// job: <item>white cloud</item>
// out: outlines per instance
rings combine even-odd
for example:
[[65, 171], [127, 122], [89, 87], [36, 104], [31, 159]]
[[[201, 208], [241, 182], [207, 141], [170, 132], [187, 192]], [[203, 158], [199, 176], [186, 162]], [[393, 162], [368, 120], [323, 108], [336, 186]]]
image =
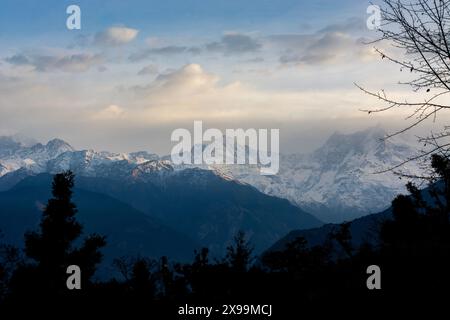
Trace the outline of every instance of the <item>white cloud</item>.
[[136, 74], [141, 75], [148, 75], [157, 74], [158, 72], [158, 68], [157, 66], [152, 64], [144, 67]]
[[125, 110], [121, 107], [117, 105], [110, 105], [97, 112], [92, 115], [92, 119], [99, 120], [106, 120], [115, 119], [119, 118], [125, 114]]
[[[294, 68], [286, 68], [273, 76], [257, 77], [267, 79], [270, 86], [262, 88], [241, 78], [242, 82], [221, 78], [198, 64], [189, 64], [158, 76], [146, 85], [127, 90], [117, 90], [117, 81], [106, 82], [112, 76], [96, 73], [93, 79], [82, 74], [36, 73], [11, 81], [20, 68], [8, 68], [0, 74], [0, 109], [0, 129], [23, 130], [33, 136], [50, 138], [56, 136], [62, 137], [86, 147], [95, 143], [103, 148], [110, 146], [130, 150], [145, 145], [152, 149], [157, 147], [163, 149], [169, 145], [170, 132], [173, 128], [190, 126], [193, 120], [204, 120], [208, 127], [225, 128], [281, 128], [284, 137], [291, 137], [305, 132], [304, 142], [311, 134], [322, 136], [319, 127], [331, 130], [341, 127], [351, 128], [355, 126], [371, 125], [378, 120], [396, 122], [403, 114], [395, 113], [369, 116], [357, 110], [371, 107], [377, 103], [352, 86], [357, 74], [346, 73], [349, 85], [343, 86], [342, 69], [334, 75], [328, 72], [317, 73], [315, 68], [300, 71]], [[368, 70], [362, 72], [364, 85], [377, 88], [377, 83], [386, 84], [382, 74], [391, 74], [376, 64], [371, 77], [376, 83], [367, 80]], [[393, 97], [410, 97], [403, 91]], [[297, 141], [291, 138], [290, 146], [297, 148]], [[284, 85], [283, 81], [291, 83], [290, 87]], [[339, 83], [342, 87], [335, 87], [335, 83]], [[276, 82], [279, 86], [272, 85]]]
[[171, 55], [190, 54], [196, 55], [200, 54], [202, 50], [197, 47], [191, 47], [175, 45], [168, 46], [154, 48], [152, 47], [150, 48], [145, 48], [144, 50], [140, 50], [134, 53], [129, 56], [129, 60], [133, 62], [138, 62], [149, 58], [154, 55], [167, 56]]
[[53, 55], [33, 55], [17, 54], [5, 59], [5, 61], [12, 65], [19, 66], [30, 66], [34, 68], [34, 70], [42, 72], [56, 71], [75, 72], [83, 72], [89, 70], [92, 66], [99, 65], [103, 60], [103, 56], [96, 54], [97, 55], [81, 53], [75, 53], [77, 54]]
[[218, 80], [217, 76], [205, 72], [199, 64], [189, 64], [177, 70], [165, 74], [161, 74], [150, 84], [146, 86], [137, 86], [132, 88], [140, 94], [151, 95], [190, 95], [206, 93], [215, 88], [215, 85]]
[[173, 44], [162, 46], [158, 46], [156, 45], [162, 42], [158, 39], [147, 40], [148, 47], [135, 52], [129, 56], [129, 61], [136, 62], [147, 59], [152, 56], [185, 55], [190, 55], [197, 56], [206, 52], [213, 53], [220, 53], [224, 55], [237, 55], [254, 53], [259, 51], [262, 49], [262, 45], [259, 40], [250, 35], [239, 33], [226, 33], [217, 41], [207, 42], [203, 44], [194, 45], [190, 44], [187, 45]]
[[314, 89], [296, 90], [262, 90], [236, 81], [229, 83], [222, 83], [216, 75], [206, 72], [199, 64], [190, 64], [164, 75], [159, 76], [147, 86], [136, 86], [131, 88], [135, 95], [131, 100], [133, 100], [133, 106], [127, 115], [130, 122], [143, 123], [173, 123], [179, 121], [191, 121], [197, 119], [213, 121], [226, 122], [233, 126], [237, 125], [236, 121], [249, 123], [265, 121], [270, 122], [274, 121], [291, 122], [317, 119], [362, 116], [358, 109], [361, 105], [361, 93], [353, 87], [349, 90]]
[[[363, 38], [356, 38], [346, 32], [332, 32], [318, 33], [310, 36], [304, 41], [292, 47], [288, 46], [285, 52], [280, 57], [279, 61], [284, 65], [309, 65], [332, 64], [340, 64], [353, 63], [358, 60], [361, 61], [366, 61], [378, 56], [373, 49], [373, 48], [364, 43]], [[293, 41], [292, 37], [284, 40]]]
[[245, 34], [235, 33], [228, 33], [222, 36], [221, 41], [209, 43], [206, 46], [207, 49], [211, 51], [217, 51], [221, 52], [225, 54], [239, 54], [258, 51], [262, 46], [257, 40], [250, 36]]
[[[155, 142], [167, 146], [170, 128], [189, 125], [194, 120], [205, 120], [210, 127], [246, 128], [283, 127], [285, 137], [300, 130], [307, 133], [305, 126], [315, 132], [314, 126], [327, 126], [327, 130], [344, 123], [349, 127], [373, 122], [371, 118], [357, 110], [373, 106], [373, 101], [352, 86], [354, 81], [373, 89], [384, 88], [393, 80], [385, 75], [393, 73], [386, 66], [389, 62], [364, 63], [373, 57], [371, 46], [364, 45], [361, 36], [350, 32], [351, 23], [341, 28], [332, 27], [308, 34], [284, 34], [268, 37], [239, 34], [229, 34], [215, 41], [202, 38], [182, 39], [188, 43], [178, 43], [179, 39], [168, 41], [151, 41], [137, 53], [136, 60], [151, 58], [151, 63], [132, 64], [129, 49], [139, 49], [139, 45], [114, 50], [104, 47], [125, 44], [136, 38], [138, 31], [134, 29], [115, 27], [89, 37], [89, 45], [96, 43], [102, 46], [83, 50], [98, 50], [102, 55], [75, 52], [66, 48], [35, 48], [31, 51], [21, 50], [22, 54], [14, 55], [8, 51], [9, 56], [0, 67], [0, 128], [23, 129], [53, 136], [67, 136], [82, 142], [102, 141], [111, 144], [133, 148], [138, 141], [152, 147]], [[147, 133], [152, 130], [161, 130], [158, 139]], [[92, 69], [106, 72], [77, 73]], [[181, 63], [187, 63], [193, 61], [199, 62], [179, 67]], [[397, 95], [402, 98], [408, 96], [402, 91]], [[307, 66], [305, 69], [285, 66]], [[68, 74], [54, 71], [73, 72]]]
[[96, 34], [95, 37], [95, 43], [99, 45], [112, 46], [118, 46], [123, 45], [130, 42], [135, 39], [139, 31], [136, 29], [125, 27], [111, 27]]

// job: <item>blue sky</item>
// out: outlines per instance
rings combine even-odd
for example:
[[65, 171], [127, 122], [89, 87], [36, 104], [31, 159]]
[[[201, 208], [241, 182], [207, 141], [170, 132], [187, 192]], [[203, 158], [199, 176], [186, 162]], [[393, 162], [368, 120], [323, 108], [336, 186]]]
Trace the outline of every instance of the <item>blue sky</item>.
[[[391, 116], [368, 117], [359, 111], [373, 102], [356, 89], [353, 83], [358, 82], [375, 90], [391, 88], [394, 93], [405, 94], [405, 88], [396, 88], [398, 70], [381, 61], [367, 42], [378, 35], [366, 27], [368, 1], [356, 0], [337, 1], [333, 0], [302, 1], [298, 0], [201, 1], [197, 0], [133, 1], [6, 1], [1, 4], [0, 19], [0, 134], [22, 133], [44, 141], [56, 137], [64, 138], [79, 148], [105, 148], [117, 151], [144, 149], [165, 153], [170, 149], [170, 131], [180, 127], [191, 127], [194, 120], [203, 120], [208, 127], [227, 128], [277, 128], [281, 130], [282, 147], [289, 152], [301, 152], [315, 147], [335, 130], [350, 131], [383, 123], [388, 127], [397, 125]], [[76, 3], [81, 9], [81, 30], [66, 30], [66, 7]]]
[[234, 0], [182, 0], [150, 1], [140, 0], [124, 1], [116, 0], [102, 1], [96, 0], [74, 1], [49, 0], [45, 1], [3, 0], [0, 15], [0, 24], [2, 35], [6, 33], [15, 36], [33, 37], [49, 33], [60, 34], [64, 33], [65, 19], [64, 13], [67, 6], [73, 4], [79, 5], [82, 9], [83, 15], [83, 31], [93, 31], [115, 24], [131, 24], [138, 29], [146, 29], [151, 32], [178, 32], [182, 30], [198, 33], [223, 31], [222, 28], [251, 28], [255, 27], [262, 28], [267, 24], [275, 23], [286, 26], [301, 27], [303, 23], [320, 25], [347, 16], [352, 13], [356, 15], [367, 6], [366, 1], [350, 0], [339, 1], [319, 0], [312, 1], [286, 0], [275, 1], [261, 0], [248, 0], [244, 1]]

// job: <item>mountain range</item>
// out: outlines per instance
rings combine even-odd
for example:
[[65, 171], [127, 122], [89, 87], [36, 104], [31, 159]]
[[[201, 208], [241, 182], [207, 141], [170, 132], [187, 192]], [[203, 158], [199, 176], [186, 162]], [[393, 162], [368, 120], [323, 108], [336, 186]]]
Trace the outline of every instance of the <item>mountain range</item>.
[[[311, 153], [299, 154], [280, 154], [280, 172], [273, 176], [262, 176], [257, 165], [189, 165], [176, 166], [171, 163], [169, 157], [143, 151], [132, 153], [97, 152], [93, 150], [75, 150], [67, 143], [58, 139], [51, 140], [45, 145], [38, 143], [34, 144], [28, 139], [26, 144], [14, 137], [0, 137], [0, 178], [0, 190], [5, 190], [29, 173], [35, 174], [44, 172], [55, 173], [69, 168], [84, 176], [112, 178], [124, 178], [132, 169], [156, 171], [169, 166], [175, 171], [197, 167], [204, 170], [210, 170], [226, 179], [234, 180], [254, 186], [263, 193], [287, 199], [297, 206], [313, 214], [322, 221], [337, 223], [384, 210], [390, 205], [390, 201], [399, 193], [405, 192], [404, 182], [391, 172], [376, 175], [376, 171], [393, 167], [417, 153], [416, 143], [404, 138], [393, 138], [385, 140], [386, 132], [380, 127], [374, 127], [350, 134], [335, 133], [320, 147]], [[416, 163], [409, 163], [402, 168], [405, 174], [416, 175], [422, 171]], [[11, 177], [7, 174], [21, 169]]]
[[[406, 191], [405, 182], [392, 172], [380, 173], [376, 172], [392, 168], [417, 154], [417, 143], [407, 137], [394, 137], [386, 140], [387, 131], [378, 126], [350, 134], [336, 133], [329, 137], [323, 145], [311, 153], [299, 154], [280, 154], [280, 169], [278, 175], [268, 176], [260, 175], [258, 166], [228, 165], [217, 166], [213, 168], [232, 178], [254, 186], [264, 193], [288, 199], [293, 203], [325, 222], [336, 223], [347, 221], [373, 213], [382, 211], [389, 207], [392, 199], [397, 195]], [[402, 166], [402, 173], [412, 176], [419, 175], [422, 171], [417, 163], [412, 162]]]
[[[386, 133], [379, 126], [351, 134], [334, 134], [317, 150], [308, 154], [280, 155], [280, 173], [274, 176], [262, 176], [256, 165], [217, 165], [211, 166], [173, 165], [168, 157], [144, 151], [129, 153], [98, 152], [93, 150], [76, 150], [64, 140], [54, 139], [45, 144], [13, 137], [0, 137], [0, 227], [8, 240], [18, 244], [24, 231], [37, 226], [40, 211], [50, 195], [51, 175], [69, 169], [76, 174], [76, 202], [80, 202], [80, 216], [87, 230], [103, 231], [108, 236], [113, 235], [109, 257], [128, 252], [156, 256], [165, 254], [180, 260], [187, 259], [197, 247], [207, 246], [213, 254], [221, 255], [239, 230], [245, 231], [257, 252], [261, 252], [285, 237], [290, 238], [294, 230], [306, 235], [326, 233], [333, 225], [322, 226], [322, 221], [338, 223], [385, 210], [396, 195], [405, 191], [404, 182], [392, 174], [373, 174], [379, 169], [393, 166], [415, 153], [415, 145], [403, 139], [382, 140]], [[403, 170], [410, 174], [419, 173], [419, 166], [409, 165]], [[352, 224], [357, 226], [359, 221], [371, 221], [363, 218]], [[154, 243], [166, 243], [157, 249]]]
[[[19, 245], [24, 231], [38, 227], [39, 213], [50, 194], [51, 175], [70, 168], [76, 175], [75, 203], [81, 202], [80, 213], [87, 230], [101, 231], [108, 237], [113, 236], [113, 245], [108, 258], [124, 253], [123, 248], [134, 246], [137, 250], [129, 250], [130, 254], [138, 252], [154, 258], [164, 254], [179, 260], [193, 255], [194, 248], [208, 247], [214, 255], [221, 256], [239, 229], [245, 231], [255, 248], [255, 252], [260, 252], [291, 230], [320, 226], [322, 222], [285, 199], [265, 194], [250, 185], [226, 177], [213, 170], [203, 170], [199, 168], [176, 168], [167, 160], [158, 160], [157, 156], [146, 152], [119, 154], [89, 150], [76, 151], [64, 141], [55, 139], [45, 145], [39, 144], [25, 146], [11, 138], [2, 138], [2, 165], [10, 171], [0, 178], [0, 229], [5, 230], [6, 240]], [[162, 242], [166, 244], [160, 248], [154, 246]], [[128, 230], [135, 230], [136, 235]], [[152, 233], [144, 236], [146, 232]]]

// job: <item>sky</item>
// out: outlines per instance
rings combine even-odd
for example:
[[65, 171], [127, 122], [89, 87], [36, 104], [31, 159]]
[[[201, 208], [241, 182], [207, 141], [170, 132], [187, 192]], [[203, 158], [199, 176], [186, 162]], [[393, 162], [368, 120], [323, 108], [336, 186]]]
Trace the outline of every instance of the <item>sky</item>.
[[[414, 96], [409, 87], [396, 85], [407, 76], [376, 54], [370, 41], [377, 38], [377, 31], [367, 29], [369, 1], [361, 0], [270, 0], [237, 0], [94, 1], [46, 1], [2, 0], [0, 7], [0, 135], [22, 134], [44, 142], [56, 137], [64, 139], [77, 148], [124, 152], [147, 150], [163, 154], [169, 152], [173, 144], [170, 140], [171, 132], [179, 127], [192, 130], [194, 120], [202, 120], [205, 128], [232, 129], [241, 128], [280, 129], [281, 153], [307, 152], [317, 147], [335, 131], [347, 133], [373, 126], [381, 125], [388, 130], [395, 130], [405, 126], [405, 115], [402, 110], [370, 115], [359, 110], [377, 106], [377, 102], [357, 89], [354, 82], [374, 91], [385, 89], [393, 98]], [[66, 26], [68, 5], [78, 5], [81, 11], [81, 30], [69, 30]], [[392, 50], [388, 44], [380, 43], [381, 49]]]

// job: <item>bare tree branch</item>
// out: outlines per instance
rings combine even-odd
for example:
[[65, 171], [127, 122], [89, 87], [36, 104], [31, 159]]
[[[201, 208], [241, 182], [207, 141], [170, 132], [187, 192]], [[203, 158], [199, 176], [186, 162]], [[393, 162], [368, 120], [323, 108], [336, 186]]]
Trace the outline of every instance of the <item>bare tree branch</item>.
[[[383, 41], [389, 43], [394, 47], [403, 51], [403, 60], [375, 47], [376, 52], [384, 59], [399, 66], [401, 71], [408, 70], [414, 77], [404, 84], [409, 85], [418, 96], [424, 89], [429, 94], [433, 89], [433, 95], [429, 98], [419, 101], [420, 97], [415, 101], [399, 100], [388, 97], [384, 90], [377, 92], [370, 91], [357, 84], [355, 84], [362, 92], [380, 101], [383, 106], [370, 109], [360, 110], [369, 114], [385, 112], [389, 110], [399, 108], [412, 110], [406, 118], [411, 123], [384, 137], [387, 139], [405, 132], [421, 124], [428, 119], [436, 120], [438, 113], [450, 108], [450, 101], [445, 99], [450, 92], [450, 0], [383, 0], [381, 11], [382, 23], [379, 29], [380, 37], [370, 44], [375, 44]], [[418, 155], [405, 160], [397, 166], [379, 172], [394, 171], [409, 162], [419, 160], [434, 153], [448, 156], [450, 147], [450, 134], [449, 131], [418, 139], [421, 142], [428, 146], [428, 150], [422, 150]]]

